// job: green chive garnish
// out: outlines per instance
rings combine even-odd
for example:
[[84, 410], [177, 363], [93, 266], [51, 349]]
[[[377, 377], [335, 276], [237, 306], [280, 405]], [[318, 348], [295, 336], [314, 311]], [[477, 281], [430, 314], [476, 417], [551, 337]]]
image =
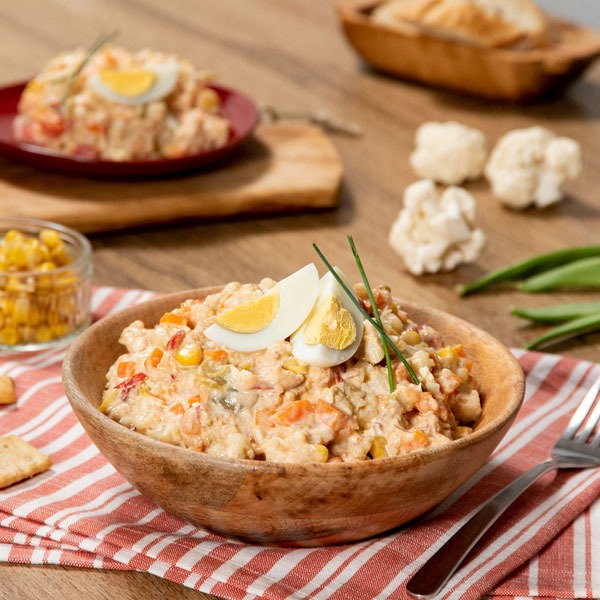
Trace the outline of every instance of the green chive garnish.
[[380, 335], [386, 361], [386, 366], [388, 374], [388, 378], [390, 393], [393, 393], [395, 387], [392, 367], [388, 344], [385, 339], [381, 334], [381, 330], [383, 330], [383, 326], [378, 308], [375, 301], [370, 284], [353, 240], [352, 236], [348, 234], [347, 239], [354, 257], [364, 285], [367, 291], [368, 296], [371, 303], [374, 317], [380, 328]]
[[358, 299], [346, 285], [330, 263], [326, 258], [318, 247], [316, 243], [313, 243], [313, 247], [327, 268], [348, 296], [353, 303], [360, 311], [368, 322], [370, 322], [390, 346], [394, 351], [399, 360], [404, 364], [413, 382], [418, 385], [420, 382], [412, 367], [387, 334], [363, 307]]
[[86, 52], [85, 56], [75, 70], [70, 75], [66, 85], [65, 91], [60, 104], [61, 108], [63, 107], [66, 101], [72, 92], [72, 89], [76, 79], [86, 65], [93, 56], [95, 54], [103, 47], [118, 35], [118, 30], [115, 30], [107, 34], [103, 34], [98, 37]]

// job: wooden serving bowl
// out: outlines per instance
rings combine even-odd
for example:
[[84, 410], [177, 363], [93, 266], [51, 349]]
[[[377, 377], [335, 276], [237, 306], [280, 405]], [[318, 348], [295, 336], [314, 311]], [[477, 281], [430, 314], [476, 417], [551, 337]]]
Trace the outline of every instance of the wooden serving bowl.
[[575, 80], [600, 54], [600, 34], [593, 29], [549, 17], [549, 42], [545, 47], [523, 50], [486, 47], [441, 35], [409, 22], [400, 22], [392, 27], [375, 22], [369, 15], [383, 0], [338, 0], [337, 8], [338, 16], [347, 39], [356, 52], [369, 64], [379, 70], [424, 84], [491, 99], [518, 101], [540, 97], [560, 90]]
[[63, 376], [66, 393], [73, 409], [92, 440], [115, 468], [137, 489], [166, 510], [194, 524], [224, 535], [253, 543], [295, 546], [315, 546], [351, 542], [379, 534], [414, 519], [445, 499], [483, 465], [509, 428], [520, 406], [524, 392], [524, 375], [518, 363], [504, 346], [490, 335], [462, 320], [439, 311], [404, 302], [399, 303], [416, 322], [430, 324], [442, 334], [446, 343], [462, 342], [474, 362], [473, 373], [483, 400], [483, 413], [472, 434], [442, 447], [422, 450], [406, 456], [352, 463], [292, 464], [214, 457], [158, 441], [132, 431], [112, 420], [98, 410], [109, 367], [123, 351], [118, 341], [122, 328], [139, 318], [148, 326], [154, 325], [163, 313], [176, 307], [186, 298], [202, 298], [219, 288], [207, 288], [163, 296], [103, 318], [83, 332], [71, 346], [64, 361]]

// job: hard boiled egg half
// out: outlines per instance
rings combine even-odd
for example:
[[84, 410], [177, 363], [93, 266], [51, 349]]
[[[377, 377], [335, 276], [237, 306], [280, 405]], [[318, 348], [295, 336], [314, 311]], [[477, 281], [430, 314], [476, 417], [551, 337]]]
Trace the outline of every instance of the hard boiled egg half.
[[[312, 311], [304, 323], [291, 337], [292, 353], [298, 360], [311, 365], [322, 367], [331, 367], [346, 361], [355, 354], [361, 341], [363, 333], [363, 316], [330, 272], [326, 272], [319, 282], [318, 296]], [[342, 271], [335, 267], [337, 273], [345, 284], [350, 287]]]
[[164, 98], [172, 92], [177, 81], [178, 71], [175, 62], [140, 67], [134, 67], [118, 69], [106, 68], [91, 76], [88, 80], [89, 87], [96, 93], [104, 98], [114, 102], [135, 105], [146, 103]]
[[303, 323], [313, 308], [318, 294], [319, 284], [318, 272], [314, 264], [310, 263], [279, 282], [264, 294], [257, 298], [244, 303], [217, 316], [214, 323], [205, 330], [206, 337], [214, 342], [241, 352], [250, 352], [263, 349], [273, 342], [286, 339]]

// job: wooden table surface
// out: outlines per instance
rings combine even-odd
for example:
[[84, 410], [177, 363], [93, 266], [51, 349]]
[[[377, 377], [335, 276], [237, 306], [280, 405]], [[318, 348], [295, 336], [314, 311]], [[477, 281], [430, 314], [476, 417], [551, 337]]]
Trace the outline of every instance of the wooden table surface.
[[[0, 83], [5, 84], [32, 76], [55, 52], [90, 43], [101, 32], [119, 28], [119, 42], [132, 50], [145, 46], [177, 53], [219, 73], [221, 83], [245, 91], [256, 100], [287, 109], [328, 109], [341, 118], [361, 124], [365, 134], [360, 138], [337, 136], [333, 139], [344, 163], [344, 181], [337, 209], [296, 214], [167, 224], [139, 230], [92, 235], [96, 284], [146, 288], [167, 292], [236, 280], [255, 281], [266, 275], [279, 279], [314, 259], [311, 242], [318, 242], [325, 254], [353, 277], [357, 277], [345, 236], [352, 233], [372, 282], [388, 283], [397, 295], [449, 311], [486, 329], [508, 346], [520, 347], [536, 333], [508, 313], [512, 305], [528, 306], [600, 298], [599, 294], [566, 293], [525, 296], [514, 292], [481, 295], [459, 300], [453, 286], [472, 280], [486, 271], [535, 254], [572, 245], [600, 243], [600, 62], [562, 98], [521, 106], [496, 104], [438, 92], [375, 74], [361, 64], [340, 33], [332, 0], [218, 0], [202, 2], [191, 0], [87, 0], [83, 2], [64, 0], [22, 0], [0, 5]], [[415, 278], [407, 273], [387, 242], [388, 229], [401, 207], [403, 189], [416, 179], [407, 162], [417, 125], [430, 120], [456, 120], [482, 129], [491, 144], [511, 128], [541, 124], [581, 142], [586, 165], [582, 177], [567, 185], [568, 195], [563, 202], [541, 211], [512, 212], [500, 206], [482, 181], [467, 186], [478, 200], [478, 224], [488, 236], [487, 250], [475, 265], [462, 266], [452, 273]], [[208, 596], [146, 574], [1, 564], [0, 569], [0, 599], [50, 598], [121, 599], [195, 598]], [[589, 360], [600, 360], [600, 335], [593, 335], [558, 347], [554, 351]]]

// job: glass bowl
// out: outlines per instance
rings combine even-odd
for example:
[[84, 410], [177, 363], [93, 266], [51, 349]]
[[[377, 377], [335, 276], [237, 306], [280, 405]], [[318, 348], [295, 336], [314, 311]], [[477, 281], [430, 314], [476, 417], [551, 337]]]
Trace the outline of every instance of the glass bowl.
[[92, 258], [91, 245], [83, 235], [76, 231], [58, 224], [40, 220], [14, 218], [0, 220], [0, 352], [13, 352], [39, 350], [66, 344], [77, 336], [91, 321], [90, 297], [91, 293]]

